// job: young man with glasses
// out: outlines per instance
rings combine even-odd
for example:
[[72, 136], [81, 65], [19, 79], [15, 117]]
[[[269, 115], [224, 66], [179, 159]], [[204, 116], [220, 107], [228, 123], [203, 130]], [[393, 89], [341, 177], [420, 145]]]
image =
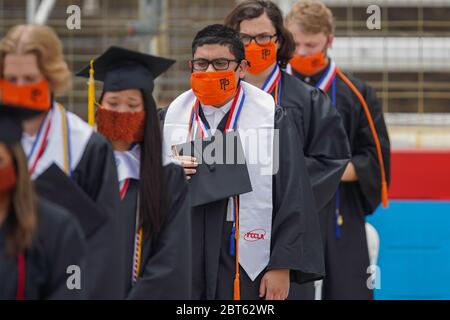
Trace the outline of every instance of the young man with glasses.
[[387, 185], [389, 181], [390, 146], [389, 138], [381, 107], [374, 91], [360, 79], [342, 73], [327, 53], [333, 42], [334, 24], [332, 12], [322, 2], [315, 0], [303, 0], [296, 3], [286, 17], [286, 26], [292, 32], [296, 45], [296, 52], [291, 60], [287, 70], [298, 78], [314, 86], [322, 88], [330, 97], [334, 106], [341, 116], [348, 136], [352, 154], [351, 160], [347, 166], [335, 196], [320, 213], [321, 224], [325, 246], [326, 277], [324, 281], [323, 299], [372, 299], [373, 293], [367, 284], [369, 276], [368, 272], [370, 263], [367, 243], [365, 217], [376, 210], [380, 203], [387, 206]]
[[[240, 79], [245, 77], [247, 67], [244, 46], [237, 32], [222, 25], [211, 25], [198, 32], [192, 44], [191, 77], [191, 90], [182, 94], [168, 107], [164, 121], [164, 149], [167, 157], [173, 157], [173, 146], [200, 138], [207, 138], [222, 132], [238, 131], [242, 142], [251, 185], [250, 192], [196, 206], [192, 209], [193, 259], [193, 299], [287, 299], [291, 282], [316, 280], [322, 277], [324, 263], [316, 257], [321, 255], [320, 235], [316, 213], [306, 211], [312, 190], [306, 190], [302, 179], [308, 179], [303, 156], [297, 149], [301, 143], [295, 133], [294, 127], [280, 109], [276, 110], [273, 98], [268, 94]], [[190, 183], [194, 182], [194, 178], [200, 178], [196, 159], [188, 156], [175, 156], [185, 169], [186, 175], [192, 177]], [[239, 182], [214, 180], [214, 184], [229, 184], [237, 188]], [[269, 173], [262, 170], [262, 162], [270, 168]], [[202, 192], [193, 188], [190, 184], [191, 192]]]
[[[240, 33], [241, 39], [245, 45], [246, 57], [250, 64], [249, 70], [245, 77], [245, 81], [257, 86], [274, 97], [276, 105], [285, 110], [292, 118], [295, 124], [302, 144], [308, 172], [316, 201], [307, 210], [318, 213], [333, 197], [337, 189], [345, 168], [350, 158], [350, 150], [346, 133], [339, 114], [332, 106], [329, 98], [319, 90], [288, 74], [284, 70], [294, 53], [295, 45], [293, 38], [289, 31], [285, 28], [282, 13], [274, 2], [262, 0], [249, 0], [242, 2], [235, 7], [225, 19], [225, 24]], [[290, 299], [310, 300], [314, 298], [314, 284], [308, 283], [302, 286], [292, 285]]]
[[296, 125], [298, 134], [303, 145], [303, 150], [315, 197], [317, 209], [324, 207], [334, 195], [346, 165], [350, 157], [350, 151], [345, 131], [339, 115], [331, 105], [330, 101], [326, 95], [283, 71], [294, 52], [295, 46], [292, 36], [284, 26], [283, 17], [279, 8], [272, 1], [251, 0], [242, 2], [234, 8], [225, 20], [225, 24], [240, 33], [241, 39], [245, 45], [246, 57], [250, 64], [244, 80], [260, 88], [274, 97], [276, 105], [282, 107], [292, 118]]

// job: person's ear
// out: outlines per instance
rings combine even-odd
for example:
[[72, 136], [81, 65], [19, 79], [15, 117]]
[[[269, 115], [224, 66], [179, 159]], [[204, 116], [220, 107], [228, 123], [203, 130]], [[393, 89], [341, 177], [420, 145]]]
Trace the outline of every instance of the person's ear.
[[334, 41], [334, 37], [333, 35], [329, 35], [327, 41], [328, 41], [327, 45], [327, 49], [331, 49]]
[[193, 71], [192, 60], [189, 60], [188, 65], [189, 65], [189, 69], [191, 72], [192, 74]]
[[240, 64], [238, 70], [240, 80], [241, 79], [245, 78], [245, 76], [247, 71], [248, 65], [248, 61], [246, 60], [242, 60]]
[[276, 50], [278, 51], [280, 49], [283, 42], [284, 41], [282, 36], [280, 35], [278, 35], [276, 39], [277, 39], [276, 44]]

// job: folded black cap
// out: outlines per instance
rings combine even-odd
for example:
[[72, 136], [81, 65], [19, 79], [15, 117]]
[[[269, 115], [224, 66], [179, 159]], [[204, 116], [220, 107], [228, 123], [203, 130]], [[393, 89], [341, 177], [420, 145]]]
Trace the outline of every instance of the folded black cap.
[[18, 107], [14, 107], [6, 105], [0, 103], [0, 142], [7, 143], [15, 143], [20, 142], [22, 135], [22, 121], [29, 118], [33, 117], [41, 113], [41, 112], [34, 110]]
[[4, 116], [0, 115], [0, 142], [2, 143], [6, 143], [10, 144], [19, 142], [21, 140], [22, 134], [21, 122], [14, 118], [12, 118], [8, 116]]
[[[251, 192], [252, 188], [244, 152], [238, 132], [231, 132], [224, 134], [219, 141], [216, 135], [208, 139], [200, 140], [196, 140], [175, 146], [174, 152], [180, 155], [192, 156], [196, 158], [199, 164], [195, 173], [189, 181], [189, 191], [191, 203], [193, 207], [206, 204], [225, 199], [233, 196]], [[214, 146], [210, 145], [214, 142]], [[214, 151], [210, 153], [214, 148]]]
[[[104, 82], [103, 91], [118, 91], [130, 89], [141, 89], [152, 93], [154, 86], [154, 80], [174, 64], [175, 60], [168, 59], [126, 49], [114, 46], [112, 46], [96, 59], [93, 64], [94, 70], [94, 79]], [[89, 78], [90, 64], [76, 74], [78, 76]]]
[[41, 197], [68, 210], [79, 222], [87, 239], [89, 239], [102, 224], [107, 220], [107, 216], [89, 196], [54, 163], [49, 168], [36, 179], [34, 183], [37, 194]]

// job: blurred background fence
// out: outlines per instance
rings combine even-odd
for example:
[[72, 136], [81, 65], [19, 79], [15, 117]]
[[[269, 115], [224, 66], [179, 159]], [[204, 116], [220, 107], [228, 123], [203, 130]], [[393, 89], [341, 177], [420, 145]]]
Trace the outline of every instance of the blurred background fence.
[[[450, 0], [325, 0], [332, 10], [336, 18], [336, 39], [332, 54], [342, 68], [369, 82], [377, 91], [386, 113], [450, 113], [450, 20]], [[65, 52], [71, 68], [76, 70], [113, 44], [169, 56], [180, 61], [159, 82], [157, 97], [161, 105], [167, 104], [177, 95], [188, 87], [189, 72], [186, 61], [190, 58], [190, 45], [195, 32], [208, 23], [220, 23], [237, 1], [201, 0], [134, 0], [128, 1], [106, 0], [55, 0], [46, 23], [56, 29], [63, 41]], [[27, 21], [27, 3], [41, 3], [45, 1], [0, 0], [0, 35], [4, 34], [10, 26]], [[83, 103], [86, 98], [83, 80], [76, 80], [74, 88], [64, 100], [69, 108], [83, 114]], [[82, 9], [81, 30], [70, 30], [66, 27], [67, 7], [76, 4]], [[375, 4], [381, 6], [381, 30], [369, 30], [365, 24], [369, 15], [366, 11], [368, 5]], [[277, 0], [280, 7], [286, 12], [296, 0]]]
[[[377, 212], [370, 220], [378, 229], [381, 238], [380, 263], [382, 289], [376, 290], [376, 297], [382, 299], [450, 299], [450, 165], [450, 0], [324, 0], [336, 17], [336, 39], [331, 54], [341, 68], [368, 82], [375, 89], [382, 104], [389, 129], [393, 149], [392, 160], [391, 207], [384, 213]], [[232, 0], [45, 0], [0, 0], [0, 38], [14, 25], [33, 21], [37, 7], [41, 18], [48, 16], [46, 23], [54, 28], [63, 41], [65, 54], [71, 69], [74, 73], [113, 44], [173, 58], [179, 62], [157, 80], [155, 95], [159, 106], [166, 106], [179, 94], [189, 88], [189, 72], [187, 62], [191, 57], [191, 42], [196, 32], [207, 24], [220, 23], [237, 2]], [[86, 118], [87, 92], [86, 80], [75, 78], [73, 88], [66, 96], [58, 98], [68, 109]], [[66, 25], [68, 15], [67, 8], [72, 5], [81, 7], [81, 29], [69, 30]], [[381, 10], [381, 29], [369, 30], [366, 24], [369, 15], [367, 9], [369, 5], [378, 5]], [[286, 14], [296, 0], [275, 0]]]

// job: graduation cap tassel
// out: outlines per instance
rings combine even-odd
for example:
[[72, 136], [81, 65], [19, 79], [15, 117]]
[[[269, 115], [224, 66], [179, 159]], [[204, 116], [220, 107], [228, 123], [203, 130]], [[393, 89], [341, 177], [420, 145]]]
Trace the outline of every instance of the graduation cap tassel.
[[386, 208], [388, 207], [388, 190], [386, 176], [385, 167], [382, 153], [381, 146], [377, 132], [368, 106], [365, 100], [359, 91], [347, 77], [338, 69], [336, 71], [338, 75], [348, 86], [356, 96], [361, 104], [364, 110], [375, 144], [378, 160], [380, 166], [381, 176], [381, 198], [383, 207]]
[[340, 215], [337, 211], [336, 213], [336, 217], [335, 222], [336, 226], [335, 231], [335, 236], [338, 241], [341, 237], [341, 230], [340, 219]]
[[[233, 300], [240, 300], [240, 282], [239, 265], [239, 261], [238, 246], [236, 246], [236, 272], [234, 282], [234, 291]], [[239, 230], [237, 230], [236, 233], [236, 241], [238, 241], [239, 235]]]
[[383, 208], [387, 208], [388, 206], [389, 198], [388, 193], [388, 189], [387, 182], [384, 180], [382, 183], [382, 202]]
[[236, 240], [236, 222], [237, 206], [236, 199], [234, 196], [232, 199], [231, 197], [231, 201], [233, 216], [233, 224], [232, 229], [230, 235], [230, 254], [233, 258], [235, 256]]
[[342, 231], [341, 229], [343, 224], [343, 218], [341, 214], [340, 207], [340, 188], [338, 188], [338, 189], [335, 196], [336, 199], [335, 204], [335, 236], [338, 241], [341, 237]]
[[236, 211], [235, 218], [235, 222], [236, 226], [235, 235], [236, 246], [235, 251], [235, 266], [236, 270], [235, 272], [234, 287], [234, 291], [233, 300], [240, 300], [240, 284], [239, 263], [239, 235], [240, 237], [239, 230], [239, 205], [238, 196], [236, 196], [235, 199], [235, 204], [234, 206]]
[[239, 274], [237, 274], [234, 281], [234, 293], [233, 300], [241, 300], [240, 295], [240, 281]]
[[89, 77], [88, 86], [88, 121], [89, 125], [94, 126], [95, 126], [95, 109], [94, 111], [95, 105], [95, 87], [94, 72], [94, 68], [93, 66], [94, 60], [91, 60], [90, 63]]
[[231, 256], [235, 256], [235, 230], [236, 230], [234, 225], [233, 225], [230, 237], [230, 254]]

